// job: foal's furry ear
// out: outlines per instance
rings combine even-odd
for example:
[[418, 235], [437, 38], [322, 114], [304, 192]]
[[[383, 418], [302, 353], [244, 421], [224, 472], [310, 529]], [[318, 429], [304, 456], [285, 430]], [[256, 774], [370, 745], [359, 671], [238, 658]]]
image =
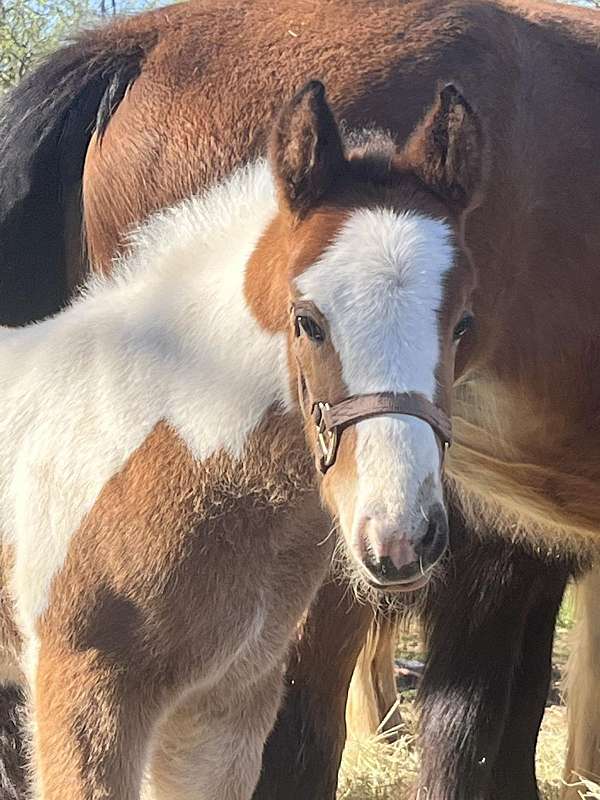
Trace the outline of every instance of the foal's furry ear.
[[475, 202], [482, 183], [484, 156], [484, 140], [480, 119], [454, 84], [448, 84], [440, 91], [434, 104], [408, 141], [404, 154], [411, 168], [422, 179], [425, 184], [447, 201], [461, 209], [466, 209]]
[[270, 145], [270, 163], [277, 185], [281, 201], [297, 216], [302, 216], [316, 204], [329, 189], [346, 164], [343, 146], [338, 126], [325, 97], [325, 87], [318, 81], [309, 81], [280, 112], [272, 130]]

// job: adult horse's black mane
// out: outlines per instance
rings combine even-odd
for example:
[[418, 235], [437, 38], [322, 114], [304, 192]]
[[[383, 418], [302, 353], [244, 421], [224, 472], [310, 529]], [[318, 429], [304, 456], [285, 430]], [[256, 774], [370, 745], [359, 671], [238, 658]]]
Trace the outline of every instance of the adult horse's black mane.
[[[65, 218], [73, 214], [74, 229], [81, 229], [80, 187], [86, 150], [94, 130], [103, 131], [116, 107], [139, 72], [146, 48], [138, 42], [123, 40], [118, 47], [104, 48], [100, 32], [91, 31], [83, 34], [70, 44], [45, 59], [12, 90], [5, 95], [0, 105], [0, 324], [19, 325], [55, 313], [67, 301], [66, 252]], [[153, 39], [149, 35], [147, 46], [152, 47]]]

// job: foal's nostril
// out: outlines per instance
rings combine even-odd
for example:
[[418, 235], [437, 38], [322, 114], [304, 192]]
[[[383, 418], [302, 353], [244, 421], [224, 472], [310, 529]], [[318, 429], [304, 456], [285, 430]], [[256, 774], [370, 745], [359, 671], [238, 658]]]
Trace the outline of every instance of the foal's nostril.
[[430, 548], [433, 544], [438, 532], [438, 521], [436, 517], [430, 517], [426, 534], [422, 541], [421, 546], [421, 550], [426, 550]]
[[384, 556], [380, 558], [367, 558], [362, 562], [378, 585], [389, 586], [403, 584], [410, 584], [422, 576], [418, 561], [411, 562], [398, 567], [389, 556]]
[[397, 569], [392, 560], [389, 556], [385, 556], [380, 559], [377, 565], [376, 569], [381, 575], [384, 579], [395, 576], [397, 572]]
[[434, 565], [441, 557], [444, 553], [448, 545], [449, 535], [449, 527], [446, 513], [444, 509], [440, 504], [437, 504], [430, 509], [427, 531], [418, 548], [419, 556], [422, 563], [428, 567]]

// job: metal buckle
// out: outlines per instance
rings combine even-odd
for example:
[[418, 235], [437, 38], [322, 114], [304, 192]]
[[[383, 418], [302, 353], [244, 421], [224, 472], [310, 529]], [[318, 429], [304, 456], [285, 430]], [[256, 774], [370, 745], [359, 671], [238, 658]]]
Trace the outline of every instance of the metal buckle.
[[331, 430], [326, 427], [323, 411], [331, 408], [328, 402], [318, 402], [316, 405], [320, 413], [319, 419], [316, 423], [318, 441], [322, 454], [320, 462], [321, 470], [323, 473], [334, 463], [335, 459], [338, 441], [338, 432], [336, 427]]

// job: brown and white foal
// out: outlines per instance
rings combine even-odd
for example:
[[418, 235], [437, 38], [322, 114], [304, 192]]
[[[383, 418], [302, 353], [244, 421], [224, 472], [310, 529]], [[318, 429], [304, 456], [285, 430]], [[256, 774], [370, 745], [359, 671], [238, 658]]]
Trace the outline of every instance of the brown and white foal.
[[480, 181], [481, 145], [478, 121], [456, 89], [447, 86], [401, 153], [382, 135], [365, 135], [361, 146], [347, 153], [320, 84], [312, 81], [281, 112], [272, 134], [270, 160], [251, 164], [208, 193], [157, 215], [134, 236], [131, 254], [116, 266], [114, 277], [92, 283], [69, 310], [39, 325], [1, 332], [0, 423], [4, 450], [0, 479], [3, 581], [1, 661], [6, 679], [18, 676], [30, 687], [33, 766], [37, 796], [46, 800], [138, 799], [146, 773], [151, 796], [163, 800], [240, 800], [251, 797], [260, 769], [262, 748], [280, 702], [285, 648], [328, 567], [332, 545], [319, 540], [324, 525], [314, 477], [322, 473], [322, 496], [340, 528], [357, 573], [374, 586], [412, 588], [425, 580], [447, 544], [441, 479], [457, 341], [468, 326], [472, 273], [462, 242], [461, 219]]

